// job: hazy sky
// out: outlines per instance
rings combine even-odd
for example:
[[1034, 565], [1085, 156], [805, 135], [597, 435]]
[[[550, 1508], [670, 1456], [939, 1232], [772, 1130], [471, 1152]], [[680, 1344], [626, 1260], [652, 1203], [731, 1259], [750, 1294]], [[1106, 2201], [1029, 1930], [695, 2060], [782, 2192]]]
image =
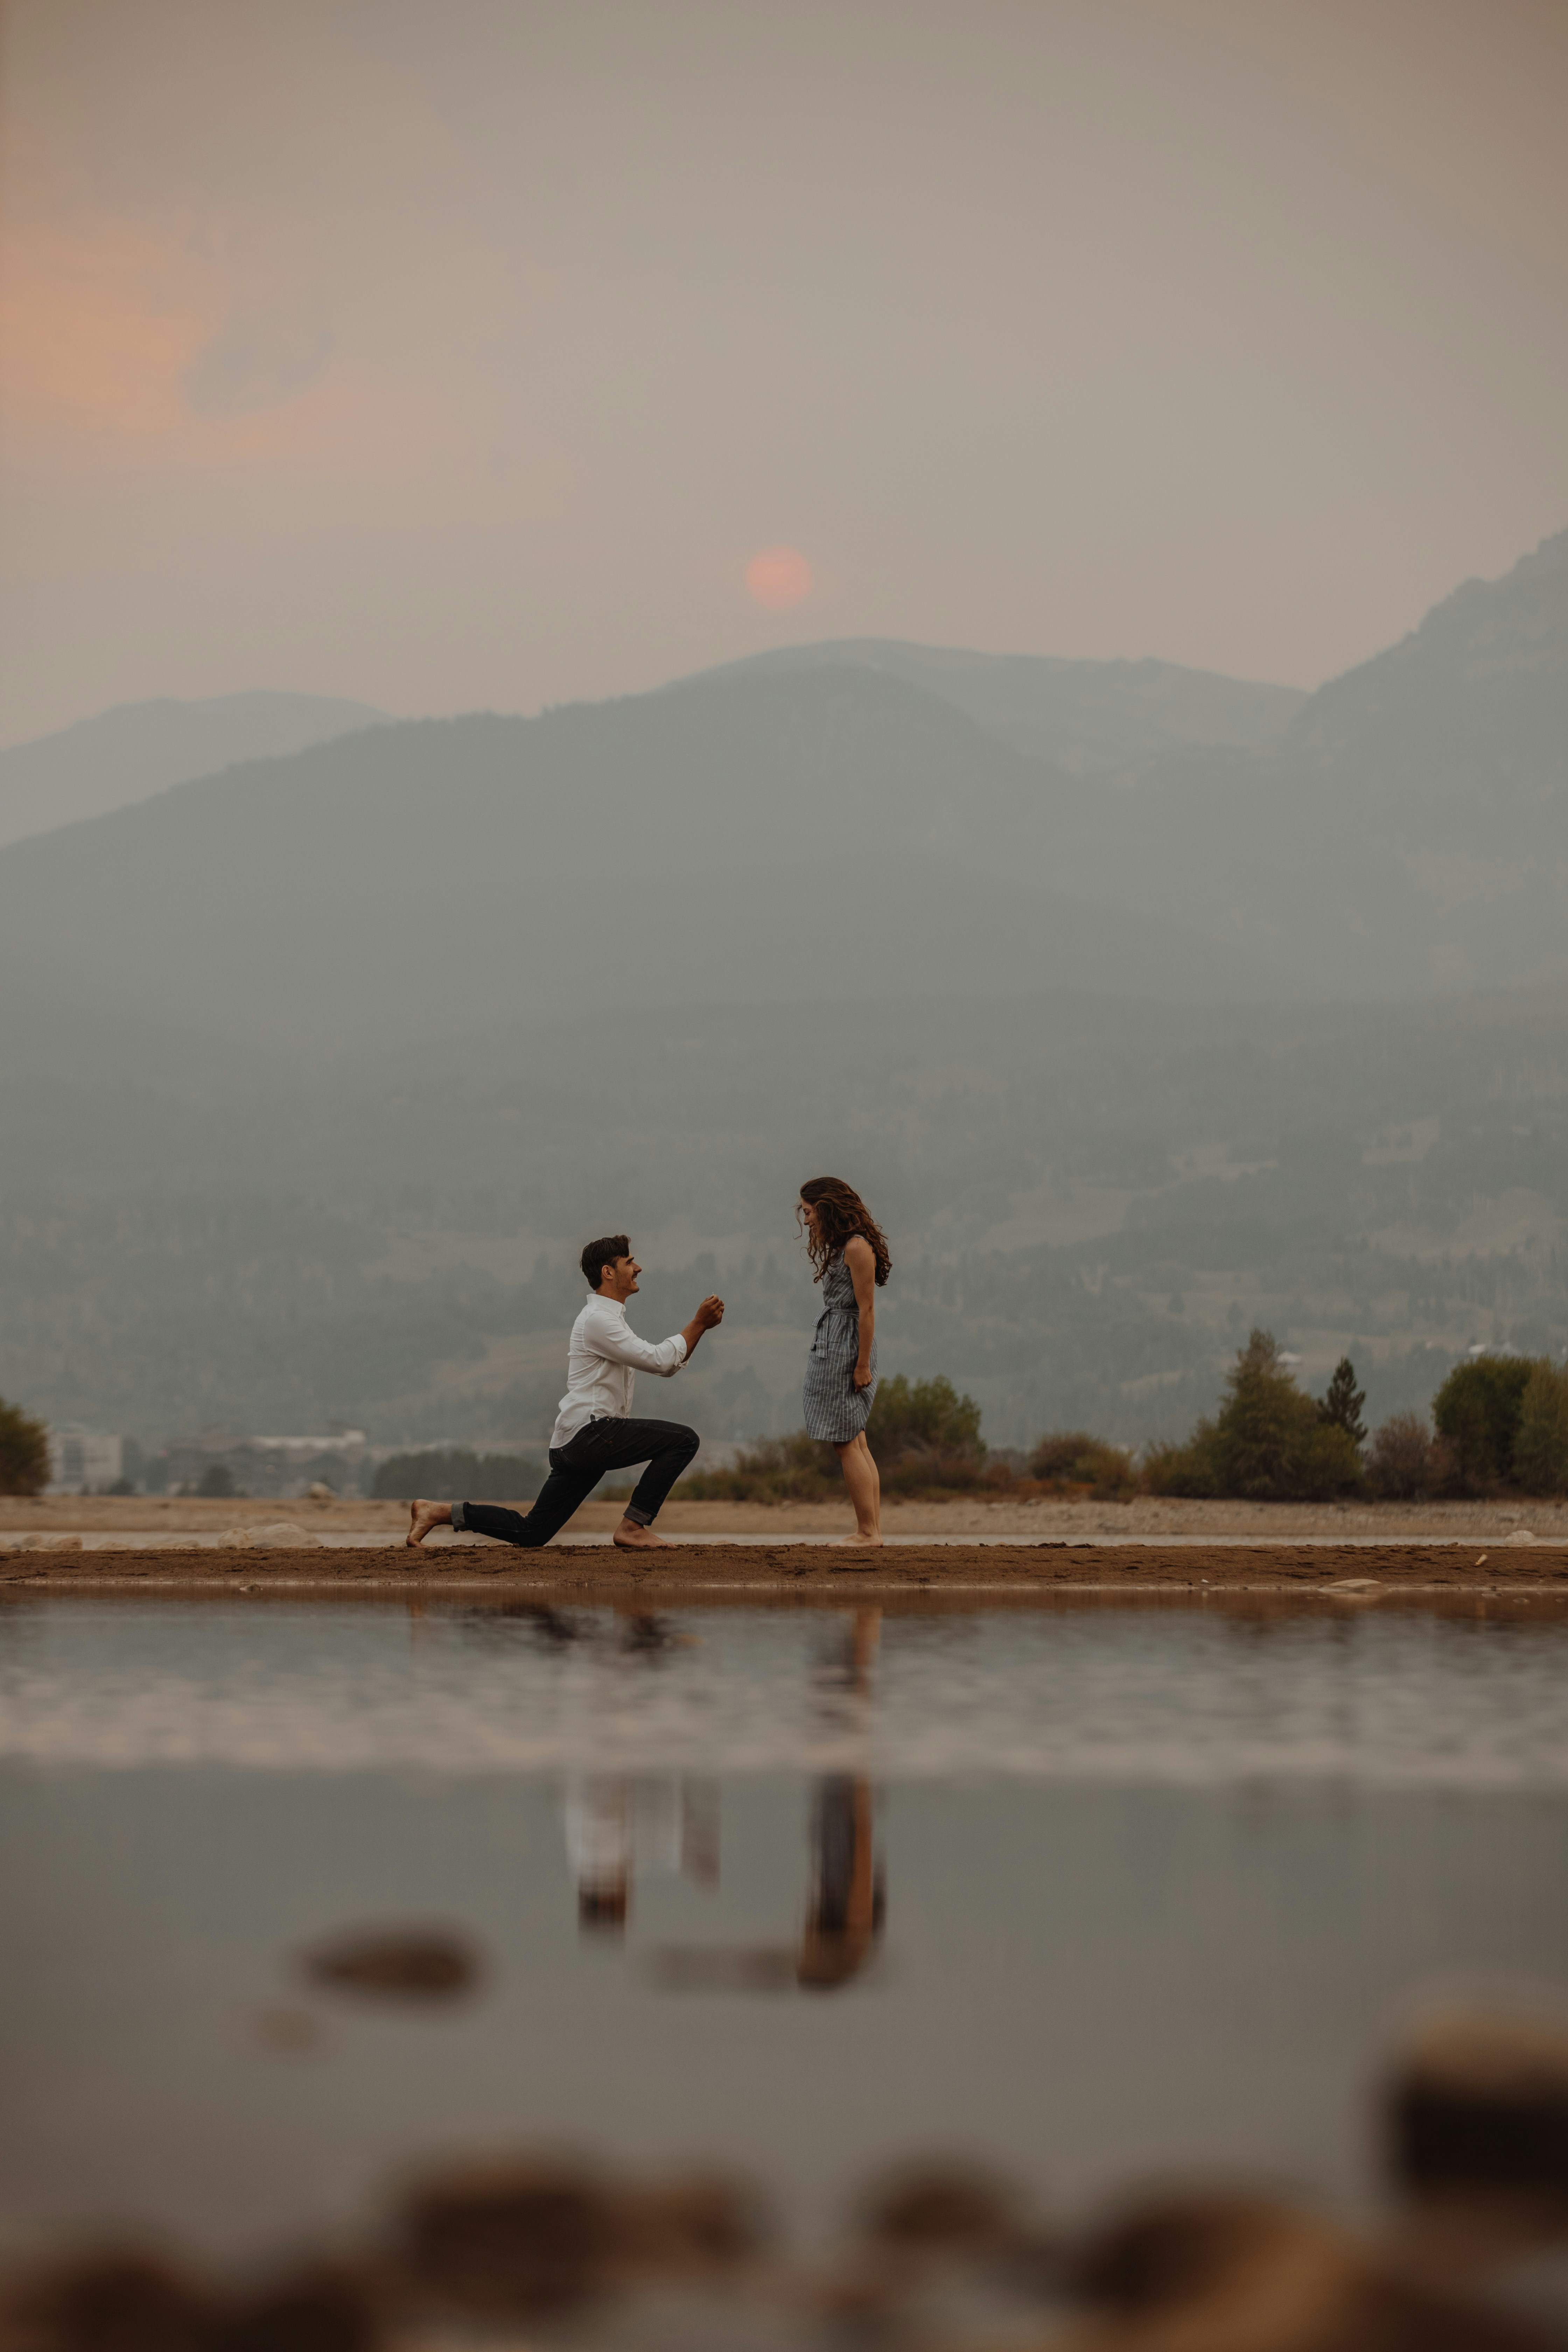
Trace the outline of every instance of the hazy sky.
[[5, 474], [0, 742], [126, 698], [273, 686], [354, 695], [406, 713], [538, 704], [637, 688], [773, 643], [868, 633], [1004, 650], [1163, 658], [1310, 685], [1394, 641], [1467, 573], [1497, 573], [1568, 518], [1568, 0], [9, 0], [4, 22], [0, 353]]

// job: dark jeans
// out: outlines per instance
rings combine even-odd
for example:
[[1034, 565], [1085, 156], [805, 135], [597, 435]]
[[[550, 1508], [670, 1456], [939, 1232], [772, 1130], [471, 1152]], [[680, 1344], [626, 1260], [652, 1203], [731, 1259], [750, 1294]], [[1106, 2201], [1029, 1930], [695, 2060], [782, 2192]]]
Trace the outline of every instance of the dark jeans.
[[673, 1484], [697, 1453], [700, 1442], [696, 1432], [686, 1425], [656, 1420], [604, 1418], [586, 1424], [563, 1447], [549, 1451], [550, 1475], [527, 1516], [501, 1507], [466, 1501], [452, 1505], [451, 1523], [455, 1531], [473, 1530], [529, 1549], [546, 1545], [606, 1473], [646, 1462], [647, 1467], [626, 1508], [626, 1517], [643, 1527], [651, 1524]]

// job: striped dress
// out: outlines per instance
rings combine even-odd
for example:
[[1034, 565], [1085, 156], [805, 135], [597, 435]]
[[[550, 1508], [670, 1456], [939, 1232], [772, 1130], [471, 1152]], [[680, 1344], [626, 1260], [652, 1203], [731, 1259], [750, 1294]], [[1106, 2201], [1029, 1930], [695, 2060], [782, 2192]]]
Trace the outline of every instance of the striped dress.
[[806, 1433], [813, 1438], [837, 1444], [850, 1442], [865, 1428], [877, 1389], [877, 1342], [874, 1335], [869, 1361], [872, 1377], [866, 1388], [856, 1391], [852, 1376], [858, 1351], [858, 1315], [851, 1276], [840, 1254], [831, 1260], [823, 1279], [823, 1305], [809, 1353], [803, 1394]]

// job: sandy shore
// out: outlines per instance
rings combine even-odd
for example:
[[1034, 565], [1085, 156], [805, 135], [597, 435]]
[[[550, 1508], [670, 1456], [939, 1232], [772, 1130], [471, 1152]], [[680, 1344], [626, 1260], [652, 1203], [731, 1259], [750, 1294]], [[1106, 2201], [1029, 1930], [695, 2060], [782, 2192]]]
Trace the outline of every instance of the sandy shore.
[[[1498, 1541], [1522, 1528], [1544, 1542], [1568, 1543], [1568, 1507], [1563, 1501], [1331, 1505], [1268, 1505], [1142, 1499], [1118, 1505], [1068, 1501], [889, 1503], [884, 1509], [884, 1530], [891, 1539], [978, 1543], [1129, 1542], [1203, 1538], [1216, 1541], [1451, 1542]], [[354, 1537], [400, 1542], [407, 1522], [407, 1506], [395, 1502], [67, 1496], [38, 1499], [0, 1496], [0, 1539], [24, 1532], [213, 1538], [233, 1529], [290, 1521], [327, 1542]], [[764, 1538], [789, 1544], [844, 1536], [854, 1523], [845, 1504], [767, 1506], [675, 1500], [661, 1514], [658, 1529], [667, 1537]], [[608, 1534], [621, 1516], [621, 1505], [592, 1501], [577, 1513], [562, 1540]]]
[[621, 1507], [590, 1503], [557, 1541], [539, 1553], [442, 1533], [416, 1555], [404, 1546], [407, 1507], [397, 1503], [115, 1498], [0, 1499], [0, 1587], [16, 1594], [37, 1591], [473, 1591], [535, 1597], [792, 1595], [797, 1599], [1085, 1591], [1335, 1593], [1352, 1601], [1387, 1592], [1568, 1594], [1568, 1517], [1562, 1505], [1435, 1504], [1348, 1507], [1141, 1501], [1119, 1507], [1069, 1502], [891, 1504], [884, 1516], [889, 1547], [870, 1557], [837, 1546], [850, 1521], [844, 1507], [672, 1503], [660, 1518], [669, 1548], [656, 1556], [618, 1553], [605, 1541]]
[[680, 1598], [828, 1600], [840, 1606], [897, 1597], [1038, 1596], [1080, 1592], [1203, 1596], [1234, 1592], [1314, 1595], [1352, 1605], [1400, 1595], [1527, 1596], [1568, 1601], [1568, 1543], [1479, 1549], [1468, 1544], [1184, 1543], [1078, 1544], [1058, 1541], [1030, 1544], [907, 1544], [869, 1555], [814, 1543], [673, 1544], [658, 1555], [624, 1553], [604, 1545], [556, 1544], [532, 1554], [507, 1547], [456, 1544], [416, 1554], [377, 1545], [323, 1549], [212, 1544], [183, 1550], [163, 1547], [0, 1552], [0, 1588], [10, 1593], [204, 1591], [258, 1593], [481, 1592], [538, 1601], [619, 1597], [647, 1607]]

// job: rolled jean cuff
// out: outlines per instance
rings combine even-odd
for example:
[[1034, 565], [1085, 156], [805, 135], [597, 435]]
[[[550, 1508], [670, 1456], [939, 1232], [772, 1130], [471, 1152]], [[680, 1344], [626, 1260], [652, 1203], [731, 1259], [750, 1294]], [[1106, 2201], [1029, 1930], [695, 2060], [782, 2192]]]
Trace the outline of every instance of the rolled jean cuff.
[[454, 1501], [450, 1507], [450, 1524], [454, 1531], [463, 1531], [467, 1528], [464, 1515], [466, 1505], [461, 1501]]
[[625, 1517], [639, 1527], [647, 1528], [652, 1524], [653, 1514], [633, 1503], [628, 1503], [625, 1509]]

